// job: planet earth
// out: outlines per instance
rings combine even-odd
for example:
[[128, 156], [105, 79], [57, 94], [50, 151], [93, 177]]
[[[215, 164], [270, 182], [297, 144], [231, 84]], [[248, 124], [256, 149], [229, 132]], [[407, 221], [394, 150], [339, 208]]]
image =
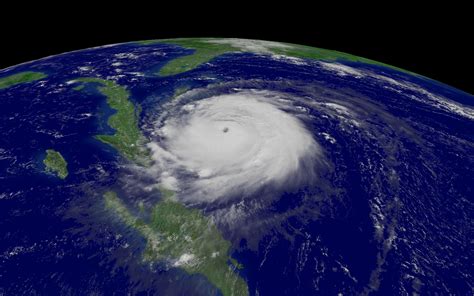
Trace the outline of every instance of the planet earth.
[[52, 56], [0, 70], [0, 295], [408, 295], [429, 294], [472, 295], [474, 290], [473, 248], [474, 186], [474, 96], [444, 84], [403, 69], [340, 52], [286, 43], [239, 39], [195, 38], [143, 41], [109, 45]]

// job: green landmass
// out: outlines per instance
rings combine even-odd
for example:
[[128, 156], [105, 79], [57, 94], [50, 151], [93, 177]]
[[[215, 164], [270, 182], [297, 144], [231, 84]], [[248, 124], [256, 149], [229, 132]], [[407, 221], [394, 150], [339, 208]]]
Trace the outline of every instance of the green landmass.
[[181, 95], [191, 89], [190, 88], [189, 86], [179, 86], [181, 87], [177, 87], [175, 90], [172, 98], [174, 99]]
[[64, 179], [68, 176], [67, 162], [61, 154], [61, 153], [52, 149], [48, 149], [47, 151], [46, 149], [46, 156], [43, 162], [46, 168], [46, 171], [51, 172], [56, 174], [59, 178]]
[[292, 57], [301, 58], [320, 60], [331, 62], [338, 61], [346, 61], [362, 63], [381, 66], [393, 69], [402, 72], [414, 74], [412, 72], [390, 65], [369, 59], [353, 55], [346, 53], [333, 50], [319, 48], [307, 46], [283, 43], [290, 46], [290, 48], [273, 48], [272, 51], [274, 53]]
[[163, 40], [159, 42], [183, 46], [182, 47], [195, 50], [192, 54], [183, 56], [172, 60], [166, 64], [159, 70], [158, 75], [163, 76], [169, 76], [189, 71], [207, 62], [220, 55], [236, 50], [237, 49], [229, 45], [215, 44], [204, 42], [200, 39], [173, 39], [171, 40]]
[[106, 207], [115, 213], [123, 223], [139, 232], [148, 241], [143, 256], [146, 261], [162, 261], [169, 262], [174, 266], [182, 269], [191, 274], [200, 274], [206, 277], [224, 296], [233, 295], [248, 295], [248, 288], [246, 283], [235, 271], [242, 267], [237, 261], [229, 256], [230, 243], [223, 238], [213, 222], [198, 210], [188, 208], [173, 199], [173, 192], [169, 190], [162, 190], [163, 199], [153, 207], [149, 221], [141, 219], [132, 214], [119, 198], [115, 192], [109, 191], [104, 194]]
[[[330, 62], [339, 61], [346, 61], [364, 63], [386, 67], [406, 73], [415, 74], [406, 70], [386, 64], [357, 56], [337, 51], [287, 43], [270, 42], [266, 43], [264, 41], [246, 40], [249, 42], [259, 42], [260, 47], [250, 47], [242, 46], [237, 43], [233, 43], [231, 39], [207, 38], [187, 38], [185, 39], [174, 39], [152, 40], [140, 41], [139, 44], [146, 45], [161, 43], [178, 45], [190, 49], [195, 49], [192, 53], [172, 60], [163, 66], [158, 73], [161, 76], [173, 75], [185, 72], [193, 69], [207, 62], [220, 55], [231, 52], [247, 52], [263, 54], [273, 54], [282, 55], [290, 57], [321, 60]], [[213, 43], [217, 41], [222, 43]]]
[[[74, 82], [89, 83], [93, 83], [98, 85], [97, 90], [107, 98], [107, 104], [117, 112], [110, 116], [107, 122], [109, 126], [115, 130], [114, 135], [96, 135], [95, 138], [105, 143], [110, 145], [116, 149], [124, 156], [128, 159], [140, 163], [144, 163], [148, 156], [146, 149], [143, 146], [144, 139], [138, 126], [138, 113], [133, 103], [129, 100], [130, 94], [126, 87], [119, 85], [114, 81], [97, 78], [78, 78]], [[80, 85], [73, 88], [80, 91], [84, 88]]]
[[79, 84], [81, 85], [78, 85], [74, 87], [73, 86], [73, 90], [80, 91], [84, 89], [85, 87], [85, 85], [83, 84]]
[[0, 78], [0, 90], [3, 89], [8, 88], [15, 85], [36, 81], [47, 77], [47, 75], [46, 74], [41, 72], [25, 71], [8, 76]]

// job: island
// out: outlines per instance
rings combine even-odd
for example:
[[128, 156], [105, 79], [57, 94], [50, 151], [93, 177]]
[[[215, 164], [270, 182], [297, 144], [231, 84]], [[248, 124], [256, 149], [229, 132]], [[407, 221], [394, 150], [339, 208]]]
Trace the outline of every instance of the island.
[[[144, 138], [138, 127], [138, 112], [133, 104], [130, 100], [130, 94], [126, 87], [119, 85], [114, 81], [97, 78], [88, 77], [84, 78], [78, 78], [73, 81], [84, 84], [89, 83], [96, 85], [99, 93], [105, 96], [109, 107], [117, 112], [110, 116], [107, 121], [108, 125], [116, 131], [111, 135], [104, 134], [95, 136], [96, 139], [113, 147], [119, 151], [123, 156], [132, 161], [143, 164], [148, 157], [148, 153], [143, 144]], [[80, 85], [73, 88], [79, 91], [84, 90], [84, 86]]]
[[[123, 202], [124, 198], [119, 196], [116, 192], [109, 189], [103, 195], [105, 207], [124, 224], [143, 236], [147, 244], [142, 256], [145, 261], [152, 261], [168, 264], [172, 267], [181, 269], [190, 274], [201, 274], [225, 296], [233, 296], [248, 295], [248, 287], [246, 281], [237, 272], [244, 267], [234, 258], [230, 256], [231, 243], [225, 239], [211, 219], [203, 215], [200, 210], [188, 207], [175, 200], [175, 192], [163, 188], [159, 188], [161, 199], [150, 209], [149, 218], [145, 219], [140, 215], [135, 215], [133, 210]], [[138, 110], [130, 100], [130, 93], [126, 88], [113, 81], [92, 77], [84, 77], [72, 80], [73, 89], [77, 91], [88, 91], [90, 85], [106, 98], [108, 106], [117, 112], [108, 118], [107, 124], [116, 131], [110, 135], [96, 135], [95, 138], [111, 146], [129, 160], [141, 166], [148, 164], [142, 160], [150, 158], [145, 147], [145, 139], [138, 126]], [[185, 87], [176, 91], [175, 97], [189, 89]], [[147, 211], [142, 207], [141, 212]]]
[[56, 174], [60, 179], [65, 179], [68, 175], [67, 163], [63, 156], [62, 157], [61, 153], [52, 149], [47, 149], [46, 152], [46, 156], [43, 162], [46, 168], [46, 171], [49, 172]]
[[43, 79], [47, 77], [46, 73], [30, 71], [26, 71], [24, 72], [20, 72], [15, 74], [0, 78], [0, 90], [8, 88], [16, 85], [35, 81]]
[[149, 222], [134, 216], [114, 191], [107, 191], [104, 195], [106, 208], [116, 214], [122, 222], [142, 235], [147, 240], [147, 246], [142, 257], [148, 261], [158, 261], [168, 262], [171, 266], [185, 270], [188, 274], [201, 274], [225, 296], [236, 295], [248, 295], [248, 288], [246, 283], [237, 272], [242, 266], [233, 258], [229, 257], [230, 243], [224, 239], [211, 219], [203, 215], [200, 210], [189, 208], [173, 199], [174, 193], [168, 190], [162, 190], [162, 199], [152, 208]]

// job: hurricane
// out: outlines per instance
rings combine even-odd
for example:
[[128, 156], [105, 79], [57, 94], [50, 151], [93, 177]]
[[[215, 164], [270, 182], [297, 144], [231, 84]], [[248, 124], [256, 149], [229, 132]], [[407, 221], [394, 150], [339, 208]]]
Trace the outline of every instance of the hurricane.
[[[149, 144], [155, 163], [155, 168], [159, 173], [159, 181], [166, 187], [185, 192], [182, 197], [199, 202], [210, 202], [236, 194], [249, 195], [266, 185], [273, 184], [282, 187], [290, 183], [294, 185], [307, 183], [311, 181], [315, 174], [316, 163], [324, 157], [319, 145], [305, 126], [302, 120], [290, 112], [294, 108], [289, 101], [281, 98], [277, 92], [247, 90], [230, 94], [214, 96], [195, 102], [180, 105], [158, 124], [157, 133], [159, 140]], [[310, 170], [301, 170], [303, 162]]]
[[0, 206], [2, 216], [0, 246], [0, 295], [111, 294], [144, 295], [360, 295], [472, 295], [474, 281], [472, 237], [474, 209], [474, 96], [403, 69], [343, 53], [293, 44], [255, 40], [211, 38], [186, 38], [127, 43], [67, 53], [0, 70]]

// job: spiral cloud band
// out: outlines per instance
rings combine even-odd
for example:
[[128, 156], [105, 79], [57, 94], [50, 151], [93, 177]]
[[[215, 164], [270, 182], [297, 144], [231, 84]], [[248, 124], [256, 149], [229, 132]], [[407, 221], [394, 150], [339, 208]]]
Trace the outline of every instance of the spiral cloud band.
[[198, 202], [211, 202], [238, 192], [239, 195], [252, 193], [266, 185], [282, 185], [290, 182], [299, 182], [312, 175], [306, 170], [302, 175], [301, 168], [303, 162], [311, 164], [320, 154], [320, 148], [300, 119], [286, 110], [288, 102], [268, 93], [245, 91], [212, 97], [186, 104], [163, 121], [157, 132], [160, 140], [150, 144], [161, 184], [182, 193], [183, 197]]

